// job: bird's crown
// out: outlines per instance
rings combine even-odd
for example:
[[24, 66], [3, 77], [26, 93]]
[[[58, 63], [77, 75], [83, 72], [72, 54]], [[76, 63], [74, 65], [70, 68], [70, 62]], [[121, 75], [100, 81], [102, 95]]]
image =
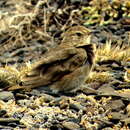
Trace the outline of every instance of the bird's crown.
[[62, 43], [61, 41], [61, 45], [64, 45], [78, 47], [83, 46], [89, 44], [90, 44], [91, 35], [91, 31], [85, 27], [83, 26], [74, 26], [70, 28], [65, 32], [64, 32], [62, 36], [63, 38]]

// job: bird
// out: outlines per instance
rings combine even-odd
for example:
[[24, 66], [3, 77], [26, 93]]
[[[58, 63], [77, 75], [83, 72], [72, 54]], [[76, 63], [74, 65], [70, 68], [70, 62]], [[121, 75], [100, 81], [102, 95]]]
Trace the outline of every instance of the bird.
[[95, 55], [94, 50], [95, 50], [94, 46], [91, 42], [90, 44], [91, 35], [91, 31], [85, 27], [80, 25], [76, 25], [78, 26], [73, 26], [71, 27], [66, 31], [62, 34], [62, 39], [61, 44], [60, 44], [54, 48], [52, 48], [47, 52], [33, 65], [31, 70], [21, 78], [21, 85], [13, 86], [7, 88], [6, 90], [11, 91], [19, 90], [22, 89], [26, 91], [30, 91], [33, 89], [42, 88], [46, 90], [46, 89], [55, 93], [64, 92], [75, 92], [85, 81], [92, 69], [94, 64]]

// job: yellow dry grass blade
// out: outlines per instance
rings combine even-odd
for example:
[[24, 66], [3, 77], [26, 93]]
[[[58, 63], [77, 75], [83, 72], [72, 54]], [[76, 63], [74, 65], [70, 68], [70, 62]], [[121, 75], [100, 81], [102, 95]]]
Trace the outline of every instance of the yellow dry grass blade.
[[112, 74], [111, 73], [107, 71], [108, 72], [91, 72], [89, 77], [86, 82], [89, 83], [94, 82], [98, 82], [102, 83], [110, 81], [112, 78]]
[[106, 41], [108, 42], [104, 45], [98, 48], [96, 54], [96, 61], [111, 60], [124, 61], [130, 57], [130, 47], [124, 49], [124, 47], [120, 48], [119, 46], [112, 46], [111, 41]]

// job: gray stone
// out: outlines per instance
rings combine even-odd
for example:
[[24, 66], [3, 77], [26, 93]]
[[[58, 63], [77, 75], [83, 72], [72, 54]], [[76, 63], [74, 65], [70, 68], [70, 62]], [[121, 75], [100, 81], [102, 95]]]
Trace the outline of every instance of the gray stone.
[[64, 121], [62, 124], [64, 127], [65, 128], [69, 130], [78, 130], [80, 127], [78, 124], [70, 121]]
[[122, 120], [127, 118], [127, 115], [123, 114], [119, 112], [111, 112], [110, 114], [113, 120]]
[[111, 109], [113, 111], [119, 111], [123, 108], [125, 107], [125, 106], [122, 100], [113, 100], [109, 102], [106, 106], [107, 109]]
[[0, 92], [0, 100], [7, 101], [15, 98], [14, 97], [14, 96], [12, 92], [11, 92], [4, 91]]
[[130, 118], [126, 118], [120, 121], [123, 122], [127, 125], [130, 124]]
[[6, 110], [2, 110], [1, 108], [0, 113], [0, 117], [1, 117], [7, 113], [7, 111]]

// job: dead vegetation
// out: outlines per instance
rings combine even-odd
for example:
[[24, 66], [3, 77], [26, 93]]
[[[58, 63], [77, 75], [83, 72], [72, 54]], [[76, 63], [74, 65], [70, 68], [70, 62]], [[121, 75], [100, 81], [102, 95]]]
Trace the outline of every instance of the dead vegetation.
[[99, 62], [103, 61], [104, 60], [114, 60], [124, 62], [130, 57], [130, 50], [129, 45], [127, 48], [124, 44], [121, 48], [119, 45], [112, 45], [111, 41], [107, 41], [106, 44], [98, 48], [96, 53], [97, 53], [96, 61]]
[[[43, 44], [38, 48], [49, 48], [54, 46], [59, 43], [62, 38], [60, 34], [67, 28], [68, 28], [74, 24], [83, 24], [87, 26], [95, 23], [100, 25], [104, 25], [108, 24], [113, 23], [115, 19], [121, 19], [129, 16], [130, 14], [129, 10], [130, 6], [129, 1], [121, 1], [115, 0], [111, 2], [107, 0], [99, 0], [101, 1], [94, 0], [84, 3], [80, 2], [80, 8], [77, 8], [76, 2], [72, 3], [68, 1], [57, 2], [41, 0], [37, 1], [33, 0], [29, 1], [20, 0], [18, 3], [16, 0], [12, 0], [5, 3], [11, 8], [3, 8], [0, 13], [0, 39], [1, 37], [0, 44], [0, 52], [1, 56], [8, 51], [13, 52], [10, 54], [12, 57], [20, 53], [24, 50], [27, 50], [31, 54], [34, 49], [30, 46], [38, 47], [39, 43]], [[127, 47], [123, 46], [121, 47], [117, 45], [111, 45], [113, 44], [110, 39], [103, 45], [99, 47], [96, 52], [96, 62], [100, 62], [106, 60], [114, 60], [124, 62], [130, 57], [130, 50], [129, 46]], [[6, 65], [4, 69], [8, 71], [7, 78], [12, 71], [14, 76], [10, 76], [19, 79], [19, 75], [23, 74], [22, 70], [18, 68], [16, 69], [10, 69], [15, 67]], [[6, 63], [10, 61], [11, 57], [6, 59], [5, 55], [5, 60], [3, 57], [0, 61], [4, 60]], [[1, 72], [1, 79], [6, 75]], [[23, 70], [27, 70], [28, 66], [23, 69]], [[105, 20], [106, 17], [109, 17], [109, 19]], [[12, 9], [11, 3], [14, 7]], [[17, 61], [18, 59], [13, 58]], [[44, 49], [42, 51], [44, 54]], [[122, 14], [120, 17], [120, 13]]]
[[[125, 65], [128, 60], [128, 59], [130, 56], [130, 48], [126, 48], [117, 46], [112, 46], [110, 42], [107, 42], [106, 44], [98, 48], [97, 47], [96, 54], [96, 58], [95, 63], [110, 60], [112, 60], [120, 62]], [[34, 65], [29, 62], [28, 62], [23, 66], [18, 68], [17, 66], [13, 65], [7, 66], [0, 68], [0, 78], [3, 82], [4, 80], [11, 84], [12, 85], [19, 85], [17, 84], [21, 82], [20, 81], [21, 77], [30, 71], [33, 66]], [[89, 79], [86, 81], [90, 83], [97, 81], [95, 82], [101, 82], [106, 83], [112, 80], [112, 75], [113, 75], [106, 67], [106, 72], [102, 71], [102, 65], [99, 72], [97, 72], [95, 71], [91, 73]], [[125, 78], [127, 78], [127, 74], [124, 74]], [[129, 74], [129, 69], [126, 68], [126, 69], [128, 72]], [[129, 79], [126, 80], [129, 81]]]
[[[12, 57], [16, 55], [22, 51], [22, 49], [18, 49], [21, 48], [24, 50], [29, 50], [29, 54], [34, 50], [29, 46], [37, 47], [38, 44], [42, 42], [42, 46], [40, 48], [44, 47], [49, 48], [54, 46], [59, 43], [62, 37], [61, 37], [60, 33], [74, 24], [83, 24], [87, 26], [94, 24], [104, 25], [108, 24], [113, 23], [115, 19], [121, 19], [130, 15], [129, 9], [130, 5], [129, 1], [124, 1], [122, 2], [117, 0], [110, 2], [107, 0], [101, 0], [99, 1], [95, 0], [81, 4], [80, 8], [76, 9], [77, 5], [76, 3], [72, 3], [71, 2], [69, 6], [69, 1], [58, 2], [47, 1], [43, 0], [35, 1], [26, 1], [22, 0], [18, 2], [14, 0], [6, 2], [7, 5], [13, 4], [13, 8], [8, 8], [11, 10], [5, 9], [0, 12], [0, 36], [1, 40], [0, 41], [1, 45], [0, 49], [1, 57], [6, 51], [11, 51]], [[130, 50], [129, 46], [123, 45], [121, 48], [118, 44], [114, 45], [109, 39], [105, 44], [98, 47], [96, 51], [96, 62], [101, 62], [105, 60], [114, 60], [119, 61], [125, 63], [130, 56]], [[1, 68], [1, 80], [5, 80], [11, 84], [15, 85], [19, 82], [21, 77], [31, 68], [32, 64], [26, 62], [24, 67], [18, 68], [17, 65], [10, 66], [6, 65]], [[94, 72], [91, 76], [91, 81], [98, 79], [98, 80], [102, 80], [107, 81], [110, 75], [109, 72]], [[10, 59], [5, 59], [5, 63], [6, 62], [10, 61], [11, 57]], [[123, 16], [119, 17], [120, 14], [119, 8]], [[105, 17], [109, 17], [109, 19], [105, 20]]]
[[[34, 122], [36, 123], [41, 121], [40, 113], [47, 115], [49, 113], [48, 118], [50, 122], [46, 125], [45, 121], [43, 128], [48, 128], [59, 113], [59, 119], [64, 120], [72, 118], [77, 119], [81, 117], [79, 124], [79, 126], [84, 128], [99, 129], [103, 128], [105, 123], [106, 126], [111, 126], [112, 129], [130, 129], [126, 126], [130, 124], [129, 117], [129, 104], [130, 99], [129, 95], [130, 81], [130, 13], [130, 0], [91, 0], [85, 1], [79, 0], [62, 0], [58, 1], [48, 0], [6, 0], [1, 4], [0, 17], [0, 89], [9, 86], [16, 86], [20, 84], [22, 76], [26, 74], [32, 67], [35, 61], [39, 59], [49, 49], [58, 45], [62, 39], [62, 33], [64, 32], [70, 27], [74, 25], [83, 25], [93, 31], [94, 37], [92, 42], [97, 45], [96, 54], [95, 67], [86, 82], [89, 87], [96, 88], [103, 88], [103, 93], [91, 95], [80, 94], [76, 97], [67, 97], [61, 96], [60, 99], [49, 95], [38, 96], [34, 94], [31, 98], [27, 95], [19, 95], [20, 98], [28, 98], [23, 100], [18, 100], [19, 105], [14, 101], [11, 100], [7, 102], [0, 101], [0, 113], [3, 108], [7, 112], [4, 117], [10, 117], [14, 116], [18, 117], [22, 115], [23, 117], [20, 121], [27, 128], [31, 128], [32, 124], [36, 129]], [[75, 125], [73, 124], [64, 122], [62, 126], [61, 122], [56, 128], [70, 125]], [[122, 112], [125, 116], [128, 112], [128, 118], [122, 118]], [[72, 108], [75, 113], [75, 107], [77, 114], [73, 113]], [[85, 108], [81, 107], [86, 103]], [[111, 112], [114, 112], [117, 111], [117, 113], [111, 114]], [[105, 108], [108, 104], [110, 103], [109, 107]], [[39, 115], [34, 120], [35, 115]], [[108, 39], [104, 36], [108, 35]], [[120, 107], [118, 111], [116, 107]], [[26, 113], [24, 117], [22, 113]], [[2, 121], [1, 116], [0, 117], [0, 121]], [[119, 121], [118, 124], [114, 122]], [[101, 39], [99, 41], [95, 39]], [[117, 100], [120, 100], [120, 104]], [[83, 109], [83, 111], [79, 110]]]

